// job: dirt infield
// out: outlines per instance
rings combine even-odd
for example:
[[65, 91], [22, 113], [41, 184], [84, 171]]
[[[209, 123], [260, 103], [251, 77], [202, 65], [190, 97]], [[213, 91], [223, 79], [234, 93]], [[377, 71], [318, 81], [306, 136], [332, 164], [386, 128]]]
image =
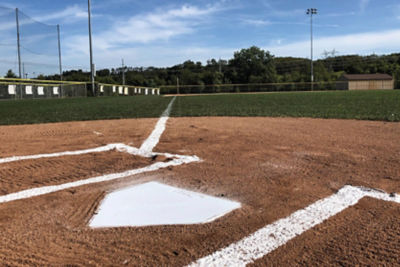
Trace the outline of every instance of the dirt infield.
[[253, 266], [264, 266], [271, 262], [278, 266], [291, 266], [298, 265], [307, 266], [328, 265], [353, 266], [357, 265], [394, 266], [400, 266], [400, 260], [399, 256], [400, 250], [400, 223], [399, 219], [400, 209], [400, 205], [396, 205], [382, 201], [365, 198], [360, 203], [336, 216], [330, 219], [325, 223], [316, 227], [312, 230], [296, 238], [267, 256], [257, 261]]
[[[400, 124], [364, 121], [278, 118], [175, 118], [169, 120], [165, 131], [155, 151], [198, 156], [204, 161], [142, 174], [118, 181], [83, 186], [28, 199], [0, 204], [0, 262], [11, 265], [58, 265], [62, 264], [83, 265], [185, 265], [243, 238], [260, 228], [334, 193], [346, 184], [358, 185], [382, 189], [388, 192], [400, 192]], [[398, 205], [364, 198], [360, 203], [298, 237], [256, 262], [257, 265], [332, 264], [397, 264], [396, 259], [400, 258], [398, 246], [400, 242]], [[241, 202], [243, 207], [211, 223], [198, 225], [111, 228], [92, 230], [87, 224], [106, 192], [128, 185], [152, 180]], [[0, 157], [46, 153], [89, 148], [117, 142], [140, 146], [153, 129], [156, 120], [152, 119], [64, 123], [0, 127]], [[145, 165], [152, 159], [139, 158], [113, 151], [96, 155], [88, 154], [83, 156], [0, 164], [0, 186], [2, 194], [39, 186], [35, 181], [40, 180], [40, 184], [50, 184], [77, 179]]]

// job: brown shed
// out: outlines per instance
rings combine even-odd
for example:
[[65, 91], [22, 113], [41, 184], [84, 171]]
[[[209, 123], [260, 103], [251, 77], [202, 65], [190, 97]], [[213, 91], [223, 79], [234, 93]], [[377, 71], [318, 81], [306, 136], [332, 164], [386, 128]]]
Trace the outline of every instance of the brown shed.
[[347, 90], [373, 90], [390, 89], [394, 89], [394, 81], [391, 75], [385, 74], [344, 74], [339, 80], [346, 82], [345, 86]]

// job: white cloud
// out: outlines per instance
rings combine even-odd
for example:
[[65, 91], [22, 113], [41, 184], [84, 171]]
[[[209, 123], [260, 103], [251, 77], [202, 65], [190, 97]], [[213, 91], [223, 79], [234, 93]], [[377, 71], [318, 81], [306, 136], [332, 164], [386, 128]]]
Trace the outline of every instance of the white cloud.
[[[400, 44], [400, 29], [399, 29], [380, 32], [372, 32], [353, 34], [335, 36], [318, 38], [314, 39], [314, 55], [319, 56], [326, 50], [336, 49], [342, 54], [362, 54], [383, 53], [389, 53], [397, 51]], [[300, 41], [284, 45], [278, 46], [272, 46], [265, 48], [278, 56], [290, 56], [309, 57], [310, 41]]]
[[[174, 37], [195, 32], [196, 28], [203, 23], [207, 23], [208, 16], [220, 10], [219, 5], [214, 5], [203, 8], [187, 5], [181, 6], [183, 7], [167, 10], [159, 10], [155, 12], [148, 13], [134, 16], [128, 19], [118, 21], [109, 29], [93, 35], [93, 43], [96, 50], [100, 53], [110, 49], [117, 49], [127, 45], [131, 45], [144, 44], [157, 41], [164, 41]], [[66, 43], [70, 53], [83, 53], [87, 54], [87, 36], [78, 35], [67, 38]]]
[[209, 6], [205, 8], [201, 8], [194, 6], [185, 5], [180, 8], [167, 10], [161, 10], [151, 13], [135, 16], [126, 21], [117, 23], [112, 30], [102, 34], [101, 37], [111, 41], [110, 43], [116, 44], [121, 43], [146, 43], [158, 40], [167, 40], [173, 37], [194, 32], [196, 27], [200, 22], [204, 22], [207, 16], [218, 11], [219, 10], [217, 6]]
[[51, 21], [62, 21], [65, 23], [71, 23], [75, 22], [79, 20], [86, 19], [88, 15], [86, 9], [83, 8], [77, 5], [72, 5], [74, 6], [69, 6], [63, 10], [62, 11], [58, 11], [50, 14], [38, 16], [35, 17], [36, 20], [41, 21], [46, 21], [44, 22]]
[[271, 22], [267, 20], [257, 19], [243, 19], [242, 22], [244, 22], [246, 24], [257, 26], [264, 26], [273, 24]]
[[332, 13], [324, 14], [324, 17], [337, 17], [352, 16], [356, 15], [356, 12], [352, 11], [350, 12], [334, 13]]
[[[131, 61], [133, 65], [147, 66], [154, 65], [160, 66], [179, 63], [179, 60], [195, 59], [203, 61], [208, 59], [210, 55], [214, 54], [212, 49], [207, 48], [165, 47], [169, 45], [168, 40], [172, 38], [187, 34], [195, 33], [199, 27], [210, 23], [211, 15], [224, 9], [221, 1], [215, 4], [202, 7], [188, 5], [184, 5], [178, 8], [174, 8], [136, 15], [130, 18], [124, 19], [122, 18], [114, 24], [108, 29], [93, 35], [94, 54], [98, 68], [109, 67], [115, 64], [118, 65], [122, 57], [126, 58], [127, 62]], [[66, 38], [63, 43], [65, 43], [64, 56], [66, 65], [77, 65], [72, 62], [82, 62], [82, 55], [88, 58], [88, 37], [84, 35], [74, 35]], [[219, 53], [215, 53], [217, 57]]]
[[[170, 66], [181, 63], [186, 60], [206, 62], [207, 59], [222, 57], [228, 59], [232, 57], [234, 52], [239, 50], [244, 47], [199, 47], [170, 44], [161, 45], [154, 44], [136, 47], [105, 49], [100, 47], [107, 47], [108, 43], [97, 43], [95, 53], [95, 62], [99, 68], [108, 68], [112, 66], [119, 66], [121, 58], [124, 58], [127, 64], [133, 66]], [[320, 57], [325, 50], [329, 51], [334, 49], [338, 51], [343, 55], [350, 54], [367, 54], [378, 53], [376, 54], [391, 53], [397, 51], [400, 46], [400, 28], [383, 32], [371, 32], [318, 38], [314, 39], [314, 54], [316, 58]], [[280, 56], [309, 57], [310, 44], [309, 40], [287, 43], [287, 40], [283, 40], [279, 39], [274, 41], [268, 46], [262, 48], [270, 51], [273, 55]], [[75, 54], [71, 51], [64, 56], [66, 65], [87, 65], [88, 57], [88, 39], [81, 37], [75, 40]], [[87, 56], [82, 58], [82, 54]]]
[[[234, 51], [239, 50], [232, 48], [210, 47], [184, 46], [177, 46], [149, 45], [151, 46], [146, 46], [127, 48], [122, 48], [110, 50], [105, 50], [100, 54], [95, 52], [94, 56], [97, 69], [105, 68], [120, 67], [122, 57], [127, 65], [132, 66], [146, 66], [167, 67], [182, 63], [187, 60], [198, 61], [205, 63], [208, 59], [215, 58], [223, 58], [228, 59], [232, 57]], [[83, 58], [81, 54], [70, 54], [63, 57], [66, 66], [82, 65], [84, 70], [89, 68], [89, 57], [87, 56]], [[86, 42], [86, 47], [88, 46]]]
[[[299, 22], [279, 21], [272, 21], [260, 19], [242, 19], [241, 22], [245, 24], [256, 26], [260, 26], [279, 25], [309, 25], [309, 22]], [[340, 26], [336, 24], [322, 24], [314, 23], [313, 26], [316, 27], [331, 27], [335, 28]]]

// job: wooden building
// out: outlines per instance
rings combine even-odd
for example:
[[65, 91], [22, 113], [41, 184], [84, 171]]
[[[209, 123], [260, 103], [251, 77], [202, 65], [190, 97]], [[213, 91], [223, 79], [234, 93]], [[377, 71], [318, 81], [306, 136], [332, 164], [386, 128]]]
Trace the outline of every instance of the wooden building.
[[345, 82], [340, 86], [345, 90], [375, 90], [390, 89], [394, 89], [394, 81], [391, 75], [385, 74], [343, 74], [339, 81]]

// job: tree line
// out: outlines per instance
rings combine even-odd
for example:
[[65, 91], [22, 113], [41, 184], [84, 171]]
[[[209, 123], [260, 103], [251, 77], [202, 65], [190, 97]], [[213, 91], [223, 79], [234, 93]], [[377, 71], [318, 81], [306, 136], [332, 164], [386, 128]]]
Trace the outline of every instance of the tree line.
[[[155, 87], [181, 85], [240, 84], [257, 83], [310, 82], [310, 60], [305, 58], [287, 57], [275, 57], [268, 51], [252, 46], [252, 47], [235, 52], [232, 59], [226, 60], [209, 59], [205, 65], [200, 62], [194, 62], [189, 60], [175, 66], [163, 68], [151, 67], [129, 67], [96, 70], [96, 81], [111, 84], [122, 84], [122, 73], [125, 73], [126, 84], [133, 85]], [[395, 88], [400, 88], [400, 52], [388, 55], [377, 55], [361, 56], [357, 55], [335, 56], [330, 56], [314, 61], [314, 76], [316, 82], [330, 82], [338, 80], [343, 73], [352, 74], [386, 73], [395, 77]], [[90, 73], [80, 70], [63, 71], [63, 79], [69, 81], [89, 81]], [[60, 75], [38, 75], [38, 79], [58, 80]], [[10, 70], [6, 77], [16, 77]]]

